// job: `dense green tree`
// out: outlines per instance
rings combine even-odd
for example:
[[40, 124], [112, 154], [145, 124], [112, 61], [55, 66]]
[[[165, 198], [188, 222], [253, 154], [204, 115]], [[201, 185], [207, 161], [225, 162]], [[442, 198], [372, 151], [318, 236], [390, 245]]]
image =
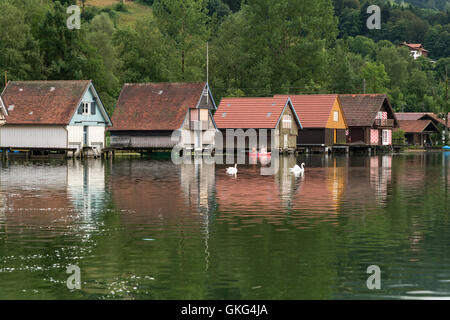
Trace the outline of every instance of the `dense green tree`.
[[115, 30], [113, 23], [107, 13], [102, 13], [94, 17], [88, 25], [87, 42], [96, 50], [100, 57], [102, 57], [101, 62], [102, 68], [100, 73], [96, 75], [96, 87], [102, 97], [104, 104], [108, 107], [108, 111], [112, 112], [112, 107], [114, 106], [115, 100], [120, 88], [119, 83], [119, 79], [120, 61], [117, 54], [116, 49], [113, 43], [113, 37]]
[[133, 28], [118, 29], [114, 36], [114, 42], [122, 61], [121, 70], [122, 82], [157, 82], [175, 80], [169, 69], [171, 64], [176, 63], [171, 60], [172, 56], [168, 47], [165, 43], [163, 35], [158, 31], [155, 20], [138, 20]]
[[355, 38], [351, 37], [348, 38], [348, 45], [350, 49], [353, 53], [355, 53], [359, 54], [364, 57], [367, 56], [371, 58], [375, 58], [376, 52], [376, 43], [371, 39], [364, 36], [356, 36]]
[[449, 57], [450, 55], [450, 23], [444, 26], [438, 25], [429, 28], [425, 36], [424, 46], [430, 51], [430, 58]]
[[41, 64], [42, 62], [38, 42], [33, 38], [30, 26], [26, 22], [26, 18], [25, 13], [16, 6], [7, 2], [0, 2], [0, 42], [1, 46], [0, 51], [0, 87], [4, 87], [5, 81], [4, 75], [7, 71], [9, 80], [24, 80], [36, 78], [41, 76]]
[[362, 72], [366, 83], [366, 93], [387, 93], [386, 87], [390, 80], [386, 72], [383, 64], [379, 63], [371, 62], [367, 62], [363, 68]]
[[87, 76], [86, 71], [95, 67], [97, 60], [94, 48], [88, 44], [84, 36], [84, 28], [70, 30], [66, 24], [67, 15], [66, 14], [66, 7], [62, 6], [59, 2], [55, 2], [51, 10], [46, 15], [39, 27], [39, 35], [40, 48], [43, 54], [43, 60], [44, 74], [50, 79], [82, 79]]
[[153, 5], [154, 13], [157, 20], [158, 28], [169, 42], [172, 52], [178, 56], [178, 79], [184, 81], [200, 80], [205, 78], [205, 70], [206, 42], [209, 38], [208, 22], [210, 18], [207, 13], [206, 0], [186, 0], [182, 1], [174, 0], [157, 0]]

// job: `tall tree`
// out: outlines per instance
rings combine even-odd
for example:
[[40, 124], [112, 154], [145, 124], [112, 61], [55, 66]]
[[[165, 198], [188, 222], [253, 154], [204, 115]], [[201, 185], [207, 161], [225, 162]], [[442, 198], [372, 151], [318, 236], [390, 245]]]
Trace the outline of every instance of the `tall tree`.
[[157, 0], [153, 5], [153, 9], [158, 25], [159, 29], [172, 46], [172, 52], [179, 57], [179, 77], [182, 81], [191, 80], [198, 80], [204, 78], [205, 54], [205, 48], [206, 42], [209, 38], [208, 22], [210, 18], [207, 13], [207, 4], [205, 0]]
[[38, 43], [32, 36], [30, 27], [26, 22], [25, 17], [25, 13], [16, 6], [7, 2], [0, 2], [0, 42], [1, 46], [0, 51], [0, 88], [5, 85], [4, 73], [8, 72], [8, 79], [13, 80], [24, 80], [36, 78], [41, 76], [41, 65], [42, 61]]

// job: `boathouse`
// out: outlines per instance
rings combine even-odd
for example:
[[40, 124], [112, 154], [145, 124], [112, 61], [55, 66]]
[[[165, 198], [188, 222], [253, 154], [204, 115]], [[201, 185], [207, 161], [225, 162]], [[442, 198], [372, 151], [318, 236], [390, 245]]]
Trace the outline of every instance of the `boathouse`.
[[355, 94], [351, 95], [341, 95], [339, 96], [349, 128], [347, 138], [347, 143], [351, 145], [380, 146], [388, 146], [392, 145], [392, 130], [396, 127], [398, 127], [398, 123], [387, 96], [383, 94]]
[[445, 120], [440, 118], [435, 114], [431, 112], [396, 112], [395, 115], [398, 121], [404, 121], [425, 120], [431, 120], [434, 124], [435, 126], [439, 128], [440, 127], [445, 128], [446, 122], [445, 124]]
[[110, 119], [91, 80], [84, 80], [68, 81], [63, 80], [59, 81], [9, 81], [1, 95], [1, 101], [5, 122], [0, 128], [0, 148], [15, 150], [44, 151], [55, 151], [68, 152], [76, 156], [83, 150], [94, 155], [100, 155], [101, 151], [105, 146], [105, 128], [112, 124]]
[[[289, 97], [265, 97], [249, 98], [223, 98], [214, 117], [217, 127], [222, 133], [224, 148], [226, 145], [227, 133], [227, 129], [239, 130], [240, 128], [249, 137], [248, 129], [254, 129], [258, 139], [246, 139], [245, 149], [249, 150], [258, 149], [265, 147], [269, 150], [273, 151], [272, 144], [271, 132], [274, 132], [274, 139], [278, 139], [277, 142], [279, 150], [284, 151], [295, 151], [298, 132], [302, 127], [296, 110]], [[235, 148], [237, 140], [236, 132], [232, 132], [236, 137]], [[266, 129], [264, 134], [261, 129]]]
[[297, 146], [317, 147], [327, 147], [339, 144], [345, 144], [345, 131], [347, 128], [347, 123], [337, 94], [317, 94], [315, 95], [277, 95], [274, 97], [290, 97], [297, 111], [298, 116], [301, 120], [303, 129], [298, 132], [297, 141]]
[[[405, 135], [405, 143], [410, 145], [421, 146], [429, 146], [433, 145], [437, 143], [437, 135], [439, 134], [439, 130], [432, 120], [398, 120], [399, 128], [395, 130], [400, 130], [404, 131]], [[435, 137], [432, 136], [435, 135]]]
[[111, 147], [115, 149], [146, 151], [157, 149], [171, 149], [177, 144], [188, 150], [200, 150], [214, 145], [216, 128], [211, 111], [217, 109], [207, 82], [201, 83], [153, 83], [125, 84], [122, 89], [112, 118], [114, 126], [109, 129], [111, 136]]

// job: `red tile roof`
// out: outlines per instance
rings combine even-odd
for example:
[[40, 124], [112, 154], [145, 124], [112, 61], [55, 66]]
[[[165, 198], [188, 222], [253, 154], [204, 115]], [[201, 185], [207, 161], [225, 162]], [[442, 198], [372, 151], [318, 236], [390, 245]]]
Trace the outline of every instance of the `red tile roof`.
[[91, 82], [90, 80], [62, 81], [9, 81], [2, 94], [2, 99], [8, 114], [5, 116], [7, 124], [69, 124], [74, 113], [75, 113], [84, 94]]
[[404, 43], [400, 44], [408, 47], [414, 50], [417, 50], [422, 49], [422, 51], [424, 51], [428, 52], [428, 50], [424, 49], [422, 45], [422, 44], [418, 43], [420, 44], [414, 44], [403, 42]]
[[346, 94], [342, 95], [339, 95], [340, 101], [349, 127], [372, 127], [378, 113], [385, 102], [388, 110], [397, 122], [397, 120], [387, 97], [385, 94]]
[[197, 83], [155, 83], [125, 84], [122, 88], [112, 120], [114, 125], [109, 131], [122, 130], [175, 130], [181, 127], [189, 108], [195, 108], [199, 102], [206, 84], [205, 82]]
[[314, 95], [275, 95], [275, 97], [290, 97], [300, 119], [302, 124], [303, 128], [325, 128], [326, 126], [335, 101], [339, 95], [333, 94], [316, 94]]
[[[276, 127], [284, 109], [288, 102], [290, 101], [288, 97], [265, 97], [263, 98], [223, 98], [214, 116], [215, 123], [219, 129], [234, 128], [239, 128], [243, 129], [254, 128], [254, 129], [263, 128], [272, 129]], [[300, 127], [303, 123], [303, 120], [301, 124], [297, 117], [297, 122]], [[294, 115], [297, 116], [295, 106], [294, 108]]]
[[399, 129], [400, 129], [407, 133], [420, 133], [424, 131], [431, 124], [433, 128], [434, 128], [436, 132], [439, 132], [438, 128], [437, 128], [431, 120], [399, 120]]

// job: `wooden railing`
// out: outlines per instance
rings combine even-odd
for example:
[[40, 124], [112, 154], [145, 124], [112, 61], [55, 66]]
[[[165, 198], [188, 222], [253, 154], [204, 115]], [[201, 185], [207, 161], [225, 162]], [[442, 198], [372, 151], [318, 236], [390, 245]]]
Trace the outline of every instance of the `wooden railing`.
[[377, 127], [393, 127], [394, 125], [394, 119], [376, 119], [374, 125]]

